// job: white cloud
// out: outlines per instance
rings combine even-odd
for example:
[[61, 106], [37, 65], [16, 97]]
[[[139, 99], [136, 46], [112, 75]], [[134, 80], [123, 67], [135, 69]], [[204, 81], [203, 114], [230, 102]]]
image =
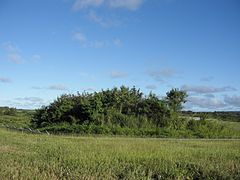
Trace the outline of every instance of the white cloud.
[[37, 90], [42, 90], [46, 89], [51, 90], [58, 90], [63, 91], [68, 90], [68, 87], [66, 85], [62, 84], [54, 84], [46, 87], [34, 86], [31, 88]]
[[104, 0], [76, 0], [73, 6], [74, 11], [75, 10], [79, 10], [90, 7], [97, 7], [103, 4], [104, 2]]
[[210, 110], [214, 110], [227, 107], [227, 106], [222, 100], [215, 98], [205, 98], [199, 97], [191, 96], [187, 98], [188, 102], [186, 103], [190, 104], [191, 107], [197, 107], [206, 109]]
[[147, 74], [155, 80], [157, 81], [164, 82], [165, 82], [165, 79], [167, 79], [175, 77], [177, 73], [176, 72], [175, 70], [171, 69], [162, 69], [160, 70], [151, 70], [147, 71]]
[[113, 8], [123, 8], [131, 10], [135, 10], [139, 8], [142, 5], [143, 1], [144, 0], [108, 0], [108, 5]]
[[117, 38], [116, 37], [113, 41], [113, 44], [118, 47], [121, 47], [122, 46], [122, 42], [121, 39]]
[[215, 98], [215, 95], [213, 94], [205, 94], [204, 96], [207, 98]]
[[56, 85], [51, 85], [48, 87], [47, 88], [51, 90], [68, 90], [67, 86], [66, 86], [62, 84], [54, 84]]
[[10, 83], [11, 81], [11, 79], [4, 77], [0, 77], [0, 82], [3, 83]]
[[239, 109], [240, 105], [240, 96], [234, 95], [235, 96], [231, 96], [227, 95], [228, 96], [225, 96], [224, 100], [227, 104], [231, 106], [238, 107]]
[[[3, 48], [5, 51], [7, 60], [16, 64], [20, 64], [26, 62], [26, 60], [23, 55], [22, 51], [13, 43], [9, 41], [10, 42], [6, 42], [2, 44]], [[29, 57], [29, 60], [33, 62], [38, 62], [41, 58], [42, 57], [38, 54], [33, 54], [33, 55]]]
[[22, 56], [20, 54], [16, 53], [10, 53], [10, 55], [9, 53], [7, 57], [8, 59], [8, 60], [14, 63], [19, 64], [23, 62]]
[[217, 93], [231, 91], [236, 91], [236, 88], [229, 86], [219, 87], [203, 86], [196, 86], [188, 85], [184, 85], [180, 88], [183, 90], [190, 92], [192, 92], [200, 94], [204, 94]]
[[76, 0], [73, 5], [73, 10], [80, 10], [88, 8], [93, 7], [107, 6], [111, 8], [121, 8], [131, 10], [136, 10], [143, 4], [144, 0]]
[[127, 73], [118, 71], [113, 71], [110, 73], [110, 77], [114, 79], [127, 77], [129, 75]]
[[22, 59], [21, 51], [16, 45], [11, 42], [5, 42], [7, 43], [3, 43], [3, 47], [7, 54], [7, 59], [12, 62], [18, 64], [23, 62], [23, 57]]
[[[126, 9], [130, 11], [134, 11], [138, 9], [145, 1], [146, 0], [75, 0], [73, 4], [73, 5], [72, 9], [76, 11], [80, 11], [91, 21], [100, 25], [100, 26], [109, 28], [110, 27], [117, 27], [121, 25], [123, 21], [127, 20], [122, 18], [118, 16], [117, 16], [113, 9]], [[101, 12], [100, 14], [95, 12]], [[105, 9], [104, 10], [104, 11], [101, 10]]]
[[100, 24], [100, 25], [105, 27], [107, 25], [105, 21], [106, 20], [102, 20], [104, 19], [98, 15], [93, 11], [90, 11], [88, 15], [89, 19], [99, 24]]
[[83, 88], [84, 91], [93, 92], [97, 91], [96, 90], [96, 88], [94, 87], [87, 87]]
[[148, 89], [153, 90], [157, 89], [157, 86], [155, 85], [148, 85], [144, 88]]
[[116, 18], [109, 17], [109, 14], [108, 17], [105, 17], [101, 16], [94, 11], [92, 10], [90, 11], [89, 12], [87, 16], [91, 21], [96, 23], [103, 27], [109, 28], [107, 27], [113, 27], [120, 26], [120, 24], [121, 24], [119, 20], [116, 20]]
[[121, 42], [121, 40], [119, 39], [115, 39], [110, 41], [108, 40], [88, 40], [86, 35], [83, 33], [79, 31], [73, 33], [73, 40], [74, 40], [80, 43], [81, 46], [85, 48], [102, 48], [112, 46], [120, 46]]
[[3, 48], [4, 46], [5, 51], [10, 52], [15, 52], [13, 53], [20, 52], [20, 50], [16, 45], [9, 41], [10, 42], [7, 42], [3, 43]]
[[37, 102], [41, 102], [44, 100], [38, 97], [25, 97], [23, 98], [16, 98], [14, 99], [20, 101], [24, 101]]
[[19, 109], [34, 109], [39, 108], [44, 105], [46, 105], [50, 102], [44, 100], [44, 99], [37, 97], [24, 97], [20, 98], [15, 98], [11, 100], [2, 100], [4, 101], [0, 102], [4, 104], [4, 106], [15, 107]]
[[32, 89], [38, 90], [45, 89], [43, 87], [37, 86], [33, 86]]
[[41, 60], [41, 56], [38, 54], [33, 54], [31, 59], [32, 59], [33, 62], [39, 62]]
[[89, 44], [89, 47], [96, 48], [102, 48], [107, 46], [108, 44], [108, 42], [106, 41], [97, 40], [95, 41], [89, 42], [88, 46]]
[[78, 32], [74, 32], [73, 35], [73, 39], [79, 42], [80, 44], [85, 45], [87, 41], [87, 39], [85, 35], [86, 34], [81, 33], [83, 32], [76, 31]]

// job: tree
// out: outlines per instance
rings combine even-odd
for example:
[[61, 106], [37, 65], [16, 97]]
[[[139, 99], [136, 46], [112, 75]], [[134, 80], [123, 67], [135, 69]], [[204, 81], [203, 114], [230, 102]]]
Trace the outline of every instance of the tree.
[[173, 89], [166, 93], [167, 94], [166, 101], [171, 113], [171, 122], [169, 123], [171, 128], [176, 129], [180, 129], [184, 120], [183, 118], [179, 118], [179, 114], [183, 107], [183, 104], [186, 102], [187, 94], [185, 91], [182, 91], [178, 89]]
[[182, 110], [184, 102], [185, 104], [186, 102], [187, 94], [186, 92], [175, 88], [176, 89], [173, 89], [168, 92], [167, 93], [166, 101], [170, 109], [174, 112], [178, 112]]

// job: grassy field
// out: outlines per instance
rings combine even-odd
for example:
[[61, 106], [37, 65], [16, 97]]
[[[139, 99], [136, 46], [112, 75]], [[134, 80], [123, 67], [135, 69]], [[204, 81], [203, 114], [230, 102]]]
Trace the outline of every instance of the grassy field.
[[82, 137], [24, 134], [0, 128], [0, 179], [184, 179], [240, 179], [240, 141], [236, 140], [184, 140], [144, 138]]
[[6, 125], [18, 127], [22, 127], [25, 128], [30, 126], [31, 117], [34, 112], [35, 111], [22, 110], [18, 110], [16, 115], [12, 116], [13, 115], [6, 115], [0, 114], [0, 126], [2, 125]]

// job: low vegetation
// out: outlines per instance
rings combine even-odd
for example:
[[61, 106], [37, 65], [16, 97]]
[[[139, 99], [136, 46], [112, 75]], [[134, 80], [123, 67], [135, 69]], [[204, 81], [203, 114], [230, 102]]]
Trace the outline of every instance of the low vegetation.
[[130, 138], [88, 137], [79, 137], [26, 134], [14, 131], [8, 131], [0, 128], [0, 175], [1, 179], [31, 179], [34, 177], [37, 179], [240, 179], [240, 141], [236, 140], [175, 140], [148, 138]]
[[4, 107], [0, 107], [0, 126], [18, 127], [27, 128], [31, 126], [31, 120], [33, 115], [35, 111], [33, 110], [21, 110], [14, 108]]
[[217, 119], [221, 119], [222, 121], [235, 122], [240, 122], [240, 112], [238, 111], [223, 111], [207, 112], [195, 112], [189, 111], [185, 111], [182, 113], [188, 116], [197, 117], [208, 118]]
[[17, 114], [17, 109], [15, 108], [4, 107], [0, 107], [0, 115], [8, 115], [13, 116]]

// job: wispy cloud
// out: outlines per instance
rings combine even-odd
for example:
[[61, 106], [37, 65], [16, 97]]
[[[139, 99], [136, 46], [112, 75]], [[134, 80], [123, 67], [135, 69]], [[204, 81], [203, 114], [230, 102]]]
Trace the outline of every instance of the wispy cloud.
[[17, 53], [10, 53], [10, 55], [9, 53], [7, 57], [8, 59], [8, 60], [14, 63], [19, 64], [23, 62], [23, 59], [21, 55]]
[[73, 5], [73, 10], [77, 11], [80, 10], [88, 8], [94, 8], [102, 6], [104, 6], [112, 8], [121, 8], [131, 10], [131, 11], [136, 10], [143, 4], [144, 0], [76, 0]]
[[80, 43], [81, 46], [87, 48], [101, 48], [106, 46], [106, 42], [102, 40], [98, 40], [92, 41], [88, 40], [86, 35], [83, 33], [79, 31], [77, 31], [73, 33], [73, 40], [74, 40]]
[[95, 11], [91, 10], [87, 15], [87, 16], [89, 20], [98, 24], [103, 27], [109, 28], [110, 27], [116, 27], [121, 25], [121, 22], [115, 18], [111, 17], [108, 14], [108, 17], [104, 17], [96, 13]]
[[3, 100], [2, 102], [5, 106], [14, 107], [21, 109], [35, 109], [39, 108], [44, 105], [46, 105], [50, 102], [48, 101], [47, 101], [39, 97], [23, 97], [19, 98], [14, 98], [10, 100]]
[[8, 83], [12, 82], [10, 78], [2, 77], [0, 77], [0, 82], [3, 83]]
[[92, 74], [84, 72], [81, 72], [79, 73], [80, 77], [85, 78], [89, 80], [95, 80], [96, 78], [94, 74]]
[[85, 15], [90, 21], [100, 25], [101, 26], [105, 28], [115, 27], [119, 27], [120, 26], [127, 20], [129, 20], [129, 18], [125, 19], [120, 16], [116, 15], [119, 14], [112, 10], [115, 9], [122, 9], [134, 12], [138, 9], [144, 4], [145, 0], [75, 0], [73, 4], [72, 9], [75, 11], [79, 11]]
[[123, 78], [128, 76], [128, 74], [124, 72], [118, 71], [114, 71], [110, 72], [110, 78], [116, 79], [119, 78]]
[[152, 90], [156, 90], [157, 88], [157, 86], [155, 85], [148, 85], [144, 88]]
[[120, 38], [116, 38], [113, 40], [113, 44], [118, 47], [122, 47], [123, 44]]
[[20, 101], [24, 101], [37, 102], [41, 102], [44, 100], [38, 97], [25, 97], [23, 98], [16, 98], [14, 99]]
[[73, 5], [73, 10], [77, 10], [75, 11], [80, 10], [86, 8], [93, 7], [97, 7], [103, 4], [105, 0], [76, 0]]
[[215, 95], [213, 94], [205, 94], [203, 95], [207, 98], [215, 98]]
[[4, 49], [8, 52], [20, 52], [20, 50], [16, 45], [9, 41], [10, 42], [7, 42], [3, 43], [3, 45]]
[[79, 31], [75, 32], [73, 34], [73, 39], [77, 41], [82, 45], [85, 45], [87, 43], [87, 39], [84, 33], [83, 33]]
[[22, 63], [23, 61], [22, 54], [21, 56], [21, 51], [16, 45], [11, 42], [5, 42], [7, 43], [3, 43], [3, 47], [7, 54], [7, 59], [12, 62], [18, 64]]
[[53, 90], [68, 90], [67, 86], [62, 84], [57, 84], [53, 85], [50, 85], [48, 88], [48, 89]]
[[226, 110], [240, 110], [240, 96], [236, 95], [215, 95], [215, 93], [231, 91], [231, 90], [235, 90], [235, 88], [229, 87], [213, 88], [215, 87], [205, 87], [204, 85], [204, 88], [200, 88], [194, 89], [194, 92], [196, 92], [196, 94], [190, 94], [187, 100], [187, 105], [185, 106], [189, 108], [187, 109], [194, 109], [199, 110], [199, 108], [203, 108], [203, 109], [212, 111], [219, 110], [223, 111]]
[[55, 84], [45, 87], [37, 86], [33, 86], [32, 89], [39, 90], [45, 90], [43, 89], [47, 90], [45, 89], [52, 90], [57, 90], [64, 91], [68, 90], [68, 87], [66, 85], [62, 84]]
[[94, 87], [87, 87], [83, 88], [84, 91], [93, 92], [97, 91], [96, 90], [96, 88]]
[[240, 105], [240, 96], [235, 95], [231, 96], [227, 95], [228, 96], [225, 96], [224, 100], [227, 104], [231, 106], [238, 107], [239, 109]]
[[33, 55], [28, 57], [24, 56], [21, 49], [14, 43], [10, 41], [8, 42], [2, 43], [3, 50], [5, 51], [6, 59], [11, 62], [16, 64], [20, 64], [28, 62], [39, 62], [41, 58], [42, 57], [38, 54], [33, 54]]
[[201, 81], [208, 82], [212, 81], [214, 78], [213, 76], [207, 76], [209, 77], [205, 77], [201, 78]]
[[44, 87], [36, 86], [32, 86], [32, 89], [38, 90], [45, 89]]
[[35, 62], [39, 62], [41, 60], [41, 56], [38, 54], [33, 54], [31, 58], [32, 61]]
[[143, 3], [145, 1], [141, 0], [108, 0], [108, 5], [113, 8], [124, 8], [130, 10], [135, 10], [139, 8]]
[[33, 109], [38, 108], [42, 106], [47, 104], [48, 102], [47, 103], [44, 99], [37, 97], [26, 97], [22, 98], [16, 98], [12, 101], [9, 101], [8, 104], [10, 104], [12, 106], [20, 108]]
[[164, 82], [166, 81], [166, 79], [172, 78], [176, 76], [177, 74], [177, 72], [175, 70], [168, 68], [164, 69], [156, 70], [149, 70], [148, 69], [147, 74], [155, 80], [157, 81]]
[[107, 42], [109, 41], [101, 40], [97, 40], [89, 42], [88, 47], [94, 48], [98, 48], [96, 49], [101, 48], [107, 47], [109, 43]]
[[209, 110], [215, 109], [213, 110], [225, 108], [227, 107], [227, 104], [223, 101], [221, 99], [215, 98], [207, 98], [191, 96], [189, 97], [188, 98], [188, 103], [190, 107], [194, 107], [203, 108]]
[[219, 87], [203, 86], [197, 86], [187, 85], [183, 85], [181, 88], [181, 89], [186, 91], [200, 94], [204, 94], [217, 93], [231, 91], [236, 91], [237, 89], [233, 87], [229, 86]]
[[79, 31], [75, 31], [72, 36], [73, 40], [74, 40], [80, 43], [81, 46], [85, 48], [101, 48], [114, 46], [116, 47], [120, 47], [122, 45], [122, 41], [118, 38], [116, 38], [112, 40], [108, 41], [110, 40], [88, 40], [87, 36], [83, 33]]

